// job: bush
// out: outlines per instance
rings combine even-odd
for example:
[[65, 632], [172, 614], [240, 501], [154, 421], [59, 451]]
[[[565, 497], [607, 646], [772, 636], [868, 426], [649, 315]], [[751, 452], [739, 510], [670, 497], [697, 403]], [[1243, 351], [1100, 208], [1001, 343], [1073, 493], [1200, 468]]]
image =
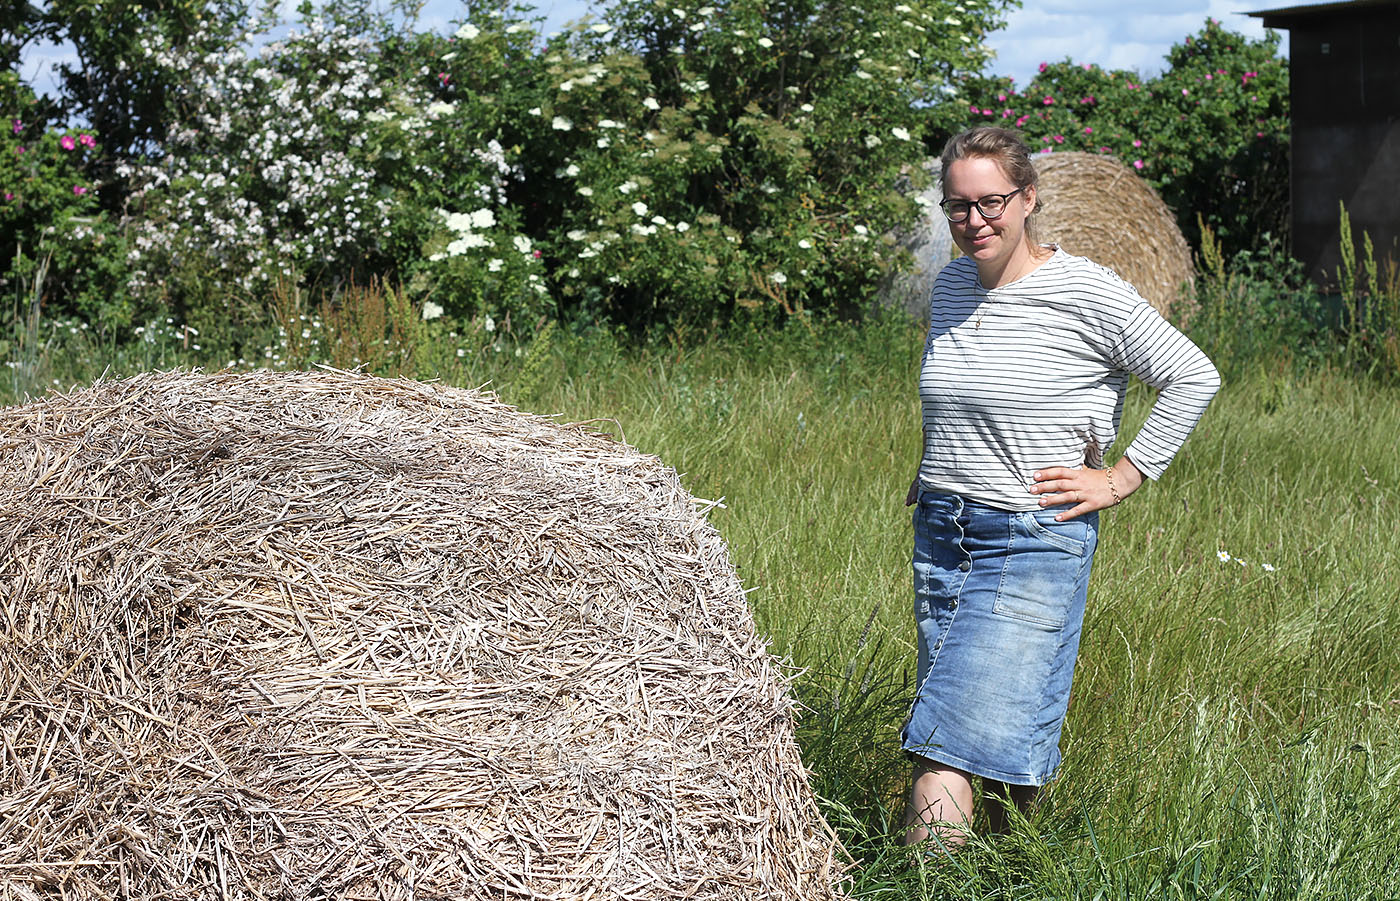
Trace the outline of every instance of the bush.
[[1108, 71], [1087, 63], [1041, 63], [1039, 75], [1019, 93], [1009, 79], [969, 79], [966, 83], [966, 116], [960, 126], [993, 123], [1020, 130], [1030, 145], [1043, 151], [1073, 150], [1114, 155], [1141, 173], [1175, 212], [1189, 243], [1200, 245], [1197, 217], [1211, 228], [1229, 256], [1246, 249], [1264, 249], [1273, 238], [1286, 242], [1288, 231], [1288, 68], [1277, 52], [1279, 38], [1273, 31], [1257, 42], [1208, 20], [1201, 31], [1171, 48], [1167, 69], [1161, 76], [1147, 80], [1128, 70]]
[[90, 172], [101, 152], [96, 135], [89, 129], [50, 129], [41, 110], [44, 105], [10, 73], [0, 73], [6, 83], [0, 93], [7, 101], [0, 137], [0, 287], [41, 300], [47, 314], [54, 317], [77, 316], [102, 328], [127, 324], [126, 298], [119, 287], [123, 253], [120, 235], [96, 202], [96, 184]]
[[682, 322], [711, 326], [742, 316], [770, 322], [801, 310], [863, 311], [897, 256], [881, 234], [921, 214], [913, 202], [893, 189], [902, 170], [921, 175], [920, 106], [940, 99], [952, 78], [978, 69], [989, 56], [981, 40], [1005, 4], [993, 3], [963, 13], [951, 3], [919, 2], [897, 5], [803, 1], [775, 5], [743, 0], [716, 7], [697, 0], [665, 4], [639, 0], [620, 0], [607, 7], [603, 21], [577, 27], [534, 52], [533, 27], [526, 10], [471, 14], [440, 61], [439, 98], [454, 105], [449, 133], [499, 142], [511, 177], [505, 193], [544, 259], [565, 312], [612, 317], [637, 329]]

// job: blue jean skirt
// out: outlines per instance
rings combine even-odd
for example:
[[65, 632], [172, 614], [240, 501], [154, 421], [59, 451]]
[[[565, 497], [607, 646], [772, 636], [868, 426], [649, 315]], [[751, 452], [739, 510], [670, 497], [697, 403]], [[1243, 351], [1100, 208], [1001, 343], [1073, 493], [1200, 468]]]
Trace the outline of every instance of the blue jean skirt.
[[1053, 517], [1065, 507], [1019, 512], [1001, 510], [952, 495], [922, 491], [914, 517], [915, 539], [913, 566], [918, 644], [917, 691], [903, 730], [903, 749], [927, 760], [1013, 785], [1042, 785], [1052, 777], [1060, 761], [1059, 743], [1080, 639], [1092, 559], [1097, 542], [1097, 512], [1059, 523]]

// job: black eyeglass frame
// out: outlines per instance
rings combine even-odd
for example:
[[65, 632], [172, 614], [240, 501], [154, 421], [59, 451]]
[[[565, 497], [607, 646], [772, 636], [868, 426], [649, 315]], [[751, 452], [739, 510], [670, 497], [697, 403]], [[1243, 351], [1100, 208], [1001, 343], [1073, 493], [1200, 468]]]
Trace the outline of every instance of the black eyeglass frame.
[[[1006, 194], [989, 194], [975, 200], [942, 200], [939, 205], [946, 218], [951, 222], [958, 223], [966, 221], [974, 207], [984, 220], [991, 221], [1001, 218], [1004, 213], [1010, 198], [1024, 191], [1024, 186]], [[1002, 210], [994, 215], [990, 215], [980, 206], [981, 202], [992, 198], [1000, 198], [1003, 206]], [[955, 218], [949, 208], [949, 204], [968, 204], [968, 209], [962, 216]]]

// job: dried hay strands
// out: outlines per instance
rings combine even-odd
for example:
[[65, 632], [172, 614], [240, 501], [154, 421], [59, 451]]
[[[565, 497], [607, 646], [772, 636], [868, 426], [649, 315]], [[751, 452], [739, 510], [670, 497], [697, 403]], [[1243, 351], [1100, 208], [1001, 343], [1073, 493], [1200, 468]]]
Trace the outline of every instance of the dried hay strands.
[[1151, 186], [1116, 159], [1091, 153], [1070, 152], [1034, 155], [1044, 207], [1037, 217], [1038, 241], [1060, 244], [1069, 253], [1086, 257], [1112, 269], [1162, 313], [1184, 318], [1195, 306], [1192, 290], [1194, 271], [1190, 250], [1173, 216]]
[[515, 410], [476, 392], [329, 371], [314, 373], [145, 374], [0, 411], [0, 886], [22, 898], [837, 899], [840, 850], [819, 813], [795, 746], [790, 688], [758, 637], [724, 544], [669, 468], [624, 444]]

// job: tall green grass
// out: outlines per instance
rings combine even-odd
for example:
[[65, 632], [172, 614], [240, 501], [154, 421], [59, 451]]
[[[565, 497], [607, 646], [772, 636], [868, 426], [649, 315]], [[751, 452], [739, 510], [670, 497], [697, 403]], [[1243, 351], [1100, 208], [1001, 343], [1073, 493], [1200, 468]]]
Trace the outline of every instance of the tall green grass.
[[[912, 689], [915, 642], [908, 557], [912, 538], [904, 499], [919, 453], [919, 414], [915, 388], [922, 333], [894, 318], [856, 327], [795, 324], [782, 334], [687, 340], [632, 351], [608, 337], [556, 334], [547, 352], [450, 357], [442, 375], [459, 384], [488, 385], [535, 411], [596, 423], [674, 466], [694, 495], [724, 502], [709, 515], [728, 543], [761, 630], [792, 667], [803, 712], [798, 735], [826, 813], [851, 854], [850, 893], [867, 899], [1400, 899], [1400, 436], [1400, 390], [1320, 364], [1300, 369], [1296, 353], [1273, 361], [1265, 347], [1232, 359], [1222, 391], [1167, 475], [1103, 516], [1082, 651], [1063, 740], [1064, 767], [1030, 815], [1000, 837], [980, 834], [950, 860], [915, 856], [896, 842], [909, 771], [898, 749], [898, 732]], [[1153, 401], [1148, 388], [1131, 389], [1122, 433], [1132, 435]]]
[[[800, 672], [795, 687], [805, 706], [800, 738], [826, 809], [856, 860], [851, 891], [866, 898], [1380, 899], [1400, 894], [1400, 391], [1324, 368], [1302, 373], [1258, 358], [1230, 379], [1167, 476], [1103, 517], [1083, 646], [1064, 738], [1062, 774], [1031, 815], [1005, 836], [978, 839], [941, 867], [918, 861], [894, 841], [908, 775], [897, 741], [914, 670], [909, 514], [902, 502], [920, 450], [915, 379], [922, 334], [889, 322], [862, 329], [830, 328], [769, 339], [703, 344], [566, 364], [567, 349], [534, 388], [537, 408], [570, 419], [614, 418], [628, 440], [677, 467], [693, 494], [725, 503], [710, 516], [729, 544], [761, 629]], [[1141, 384], [1130, 391], [1124, 434], [1131, 437], [1154, 399]]]

